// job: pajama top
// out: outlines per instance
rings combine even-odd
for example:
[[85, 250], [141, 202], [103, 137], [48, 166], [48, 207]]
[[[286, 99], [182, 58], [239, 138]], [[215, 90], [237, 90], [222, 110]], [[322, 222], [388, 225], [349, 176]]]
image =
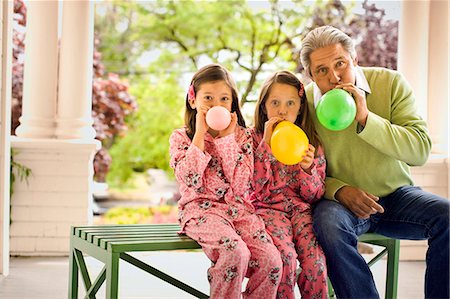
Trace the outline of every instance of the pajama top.
[[[238, 125], [234, 133], [221, 138], [214, 138], [207, 132], [205, 136], [205, 150], [201, 151], [197, 146], [193, 145], [191, 139], [187, 136], [185, 128], [175, 130], [170, 137], [170, 166], [174, 169], [175, 175], [180, 185], [181, 198], [178, 203], [180, 212], [179, 219], [183, 230], [186, 222], [193, 218], [199, 218], [207, 210], [214, 210], [218, 215], [228, 217], [232, 216], [242, 209], [254, 213], [255, 209], [249, 200], [249, 192], [253, 175], [254, 160], [253, 156], [251, 130]], [[215, 205], [227, 206], [227, 209], [214, 209]]]
[[277, 161], [273, 155], [270, 147], [263, 139], [263, 135], [257, 133], [252, 129], [254, 153], [255, 158], [254, 167], [254, 186], [250, 198], [257, 209], [264, 208], [268, 208], [285, 212], [290, 212], [295, 210], [297, 212], [303, 212], [310, 208], [311, 204], [319, 200], [323, 195], [325, 191], [325, 186], [324, 182], [325, 178], [326, 163], [322, 147], [318, 147], [318, 154], [315, 158], [311, 170], [311, 175], [307, 173], [301, 168], [300, 164], [292, 165], [285, 165]]

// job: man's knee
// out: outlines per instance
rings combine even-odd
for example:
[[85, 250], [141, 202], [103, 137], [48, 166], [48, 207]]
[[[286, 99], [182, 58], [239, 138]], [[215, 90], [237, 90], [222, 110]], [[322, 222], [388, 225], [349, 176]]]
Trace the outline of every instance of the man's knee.
[[323, 200], [318, 203], [313, 212], [313, 230], [320, 244], [325, 247], [328, 242], [332, 247], [334, 242], [342, 239], [343, 235], [352, 230], [353, 226], [352, 222], [348, 216], [348, 211], [340, 204], [334, 201], [327, 200]]
[[450, 208], [450, 203], [449, 201], [445, 199], [440, 202], [439, 209], [435, 216], [434, 225], [433, 225], [431, 230], [433, 234], [442, 234], [446, 237], [447, 241], [449, 238], [449, 234], [450, 228], [449, 230], [450, 218], [449, 214]]

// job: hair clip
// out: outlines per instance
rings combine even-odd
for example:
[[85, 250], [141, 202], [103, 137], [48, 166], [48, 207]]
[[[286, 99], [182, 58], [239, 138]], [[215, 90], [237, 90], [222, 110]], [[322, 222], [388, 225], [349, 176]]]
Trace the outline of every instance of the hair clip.
[[304, 85], [303, 84], [299, 85], [301, 86], [298, 93], [298, 94], [301, 99], [304, 95]]
[[194, 87], [192, 84], [189, 86], [188, 93], [188, 100], [191, 100], [195, 99], [196, 95], [195, 94]]

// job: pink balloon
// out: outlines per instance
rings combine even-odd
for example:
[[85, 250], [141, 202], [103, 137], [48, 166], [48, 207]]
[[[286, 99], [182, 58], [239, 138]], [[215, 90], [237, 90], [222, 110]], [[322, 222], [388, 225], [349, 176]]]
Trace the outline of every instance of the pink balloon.
[[221, 106], [215, 106], [211, 108], [207, 111], [206, 118], [206, 122], [209, 127], [214, 130], [219, 131], [223, 130], [229, 126], [231, 119], [231, 115], [229, 111], [225, 108]]

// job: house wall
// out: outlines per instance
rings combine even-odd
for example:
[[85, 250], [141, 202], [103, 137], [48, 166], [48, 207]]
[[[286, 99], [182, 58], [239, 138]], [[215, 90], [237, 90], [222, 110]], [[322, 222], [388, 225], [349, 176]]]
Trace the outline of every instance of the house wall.
[[12, 24], [10, 16], [12, 16], [12, 9], [13, 5], [12, 1], [2, 1], [0, 4], [0, 22], [1, 26], [0, 33], [0, 45], [1, 49], [0, 64], [0, 274], [4, 275], [8, 275], [9, 269], [9, 222], [6, 220], [9, 219], [9, 204], [10, 200], [9, 189], [10, 175], [9, 177], [10, 167], [10, 121], [11, 99], [11, 81], [12, 37]]

